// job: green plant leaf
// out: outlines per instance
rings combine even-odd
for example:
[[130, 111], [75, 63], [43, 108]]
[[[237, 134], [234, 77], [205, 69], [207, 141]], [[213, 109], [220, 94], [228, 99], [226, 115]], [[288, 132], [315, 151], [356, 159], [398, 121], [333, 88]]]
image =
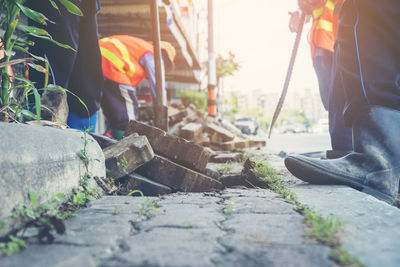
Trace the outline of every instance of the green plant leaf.
[[33, 94], [34, 94], [35, 102], [35, 106], [37, 118], [37, 120], [40, 124], [41, 114], [41, 97], [36, 88], [32, 88]]
[[26, 49], [20, 46], [16, 45], [14, 47], [15, 50], [18, 50], [25, 53], [30, 55], [31, 56], [35, 59], [45, 62], [47, 62], [45, 58], [38, 56], [35, 55], [31, 53]]
[[50, 211], [55, 209], [54, 206], [53, 206], [49, 204], [43, 204], [38, 207], [40, 210], [46, 211]]
[[59, 0], [60, 3], [71, 13], [79, 16], [83, 16], [83, 14], [79, 8], [74, 4], [68, 0]]
[[53, 7], [59, 11], [59, 9], [57, 5], [53, 0], [49, 0], [49, 1]]
[[28, 190], [28, 196], [32, 206], [34, 206], [37, 202], [38, 198], [39, 200], [39, 196], [38, 194], [35, 190], [31, 188], [31, 189]]
[[28, 85], [33, 87], [34, 86], [33, 82], [28, 79], [25, 78], [25, 77], [18, 75], [16, 75], [12, 77], [14, 78], [14, 79], [22, 82]]
[[44, 36], [50, 36], [48, 32], [45, 30], [44, 29], [32, 26], [22, 25], [20, 25], [17, 27], [24, 31], [30, 33], [37, 35]]
[[37, 120], [37, 116], [35, 114], [28, 110], [24, 109], [23, 110], [22, 108], [21, 113], [23, 116], [25, 118], [29, 120]]
[[55, 195], [57, 196], [57, 197], [61, 199], [64, 199], [65, 201], [66, 197], [64, 194], [60, 193], [59, 193]]
[[144, 197], [144, 195], [142, 191], [138, 190], [134, 190], [130, 192], [129, 191], [128, 196], [132, 196], [133, 194], [138, 193], [142, 196], [140, 197]]
[[47, 25], [46, 20], [48, 20], [42, 13], [35, 11], [19, 3], [16, 3], [17, 5], [26, 16], [31, 19], [43, 25]]
[[65, 44], [63, 44], [53, 39], [48, 36], [44, 36], [31, 33], [29, 33], [29, 35], [39, 38], [47, 40], [52, 42], [61, 47], [72, 50], [76, 52], [76, 50], [70, 46]]
[[32, 63], [28, 63], [29, 66], [34, 69], [38, 71], [43, 73], [47, 73], [48, 75], [48, 71], [42, 66], [37, 64]]

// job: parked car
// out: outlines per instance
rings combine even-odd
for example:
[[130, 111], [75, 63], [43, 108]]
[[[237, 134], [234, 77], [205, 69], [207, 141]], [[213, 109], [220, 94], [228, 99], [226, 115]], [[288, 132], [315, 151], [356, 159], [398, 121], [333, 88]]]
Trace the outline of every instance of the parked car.
[[256, 119], [255, 119], [251, 117], [239, 117], [235, 120], [234, 125], [242, 131], [242, 133], [250, 135], [256, 135], [259, 129], [259, 124]]
[[288, 133], [307, 133], [308, 131], [308, 130], [305, 124], [299, 123], [295, 123], [288, 121], [287, 121], [283, 123], [281, 127], [281, 132], [285, 134]]

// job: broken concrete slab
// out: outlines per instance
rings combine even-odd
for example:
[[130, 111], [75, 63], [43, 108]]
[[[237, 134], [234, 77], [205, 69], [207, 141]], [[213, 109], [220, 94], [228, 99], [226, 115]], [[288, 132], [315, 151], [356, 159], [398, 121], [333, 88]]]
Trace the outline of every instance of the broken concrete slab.
[[223, 185], [218, 181], [212, 178], [200, 173], [179, 165], [161, 156], [156, 155], [153, 160], [152, 160], [136, 170], [135, 172], [140, 174], [152, 180], [168, 186], [174, 188], [172, 189], [181, 190], [185, 192], [202, 192], [219, 190], [223, 189]]
[[159, 128], [153, 127], [137, 121], [130, 121], [126, 131], [126, 135], [137, 132], [139, 135], [143, 135], [147, 137], [151, 145], [156, 153], [166, 157], [177, 163], [184, 165], [183, 166], [202, 172], [205, 168], [211, 155], [209, 150], [193, 142], [189, 142], [182, 138], [168, 134]]
[[177, 109], [169, 106], [168, 111], [169, 124], [172, 125], [183, 120], [188, 114], [188, 111], [184, 109], [182, 110]]
[[130, 135], [130, 136], [124, 138], [117, 143], [104, 149], [104, 152], [106, 167], [109, 171], [108, 176], [113, 178], [118, 179], [130, 173], [140, 166], [149, 161], [154, 157], [154, 152], [147, 139], [145, 136]]
[[[0, 220], [7, 223], [5, 227], [0, 232], [0, 236], [4, 235], [17, 224], [11, 217], [13, 207], [19, 204], [29, 204], [28, 195], [28, 190], [32, 189], [38, 192], [46, 191], [50, 196], [53, 194], [62, 193], [68, 197], [72, 192], [72, 188], [78, 187], [82, 176], [88, 171], [93, 176], [97, 176], [101, 177], [105, 176], [105, 171], [104, 156], [102, 150], [92, 137], [79, 131], [69, 129], [63, 130], [50, 127], [35, 126], [29, 125], [6, 123], [0, 122], [0, 189]], [[89, 159], [88, 170], [86, 170], [85, 166], [81, 159], [81, 152], [84, 148], [85, 138], [87, 142], [86, 149], [86, 153]], [[91, 179], [93, 186], [95, 186], [95, 182]]]
[[241, 153], [217, 153], [215, 156], [211, 157], [210, 162], [217, 163], [235, 162], [240, 162], [242, 158], [242, 157]]
[[118, 141], [114, 139], [110, 138], [106, 136], [93, 133], [90, 133], [91, 136], [95, 139], [102, 149], [104, 149], [108, 147], [117, 143], [118, 143]]
[[68, 118], [69, 110], [67, 99], [67, 93], [62, 90], [55, 89], [53, 90], [45, 90], [41, 97], [41, 103], [42, 107], [41, 112], [41, 117], [43, 120], [47, 120], [55, 122], [60, 121], [66, 123]]
[[169, 194], [173, 192], [172, 188], [148, 179], [141, 175], [134, 172], [120, 179], [123, 180], [120, 192], [122, 194], [128, 194], [134, 190], [139, 190], [146, 196], [157, 196], [162, 195]]
[[203, 128], [203, 127], [201, 124], [197, 123], [190, 123], [183, 126], [180, 131], [180, 137], [181, 137], [187, 140], [192, 140], [199, 137], [201, 135]]
[[205, 130], [206, 132], [211, 134], [212, 136], [212, 141], [215, 142], [227, 142], [232, 141], [235, 137], [235, 135], [229, 131], [222, 127], [216, 125], [216, 124], [210, 123], [212, 124], [207, 124]]

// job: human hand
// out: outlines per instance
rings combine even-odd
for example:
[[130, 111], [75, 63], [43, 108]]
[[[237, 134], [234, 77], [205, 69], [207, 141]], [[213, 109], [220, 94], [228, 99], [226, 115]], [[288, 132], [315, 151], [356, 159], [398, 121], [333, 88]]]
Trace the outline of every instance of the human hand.
[[290, 16], [289, 28], [291, 32], [297, 32], [299, 27], [300, 20], [300, 16], [299, 11], [294, 11], [296, 12], [289, 12]]

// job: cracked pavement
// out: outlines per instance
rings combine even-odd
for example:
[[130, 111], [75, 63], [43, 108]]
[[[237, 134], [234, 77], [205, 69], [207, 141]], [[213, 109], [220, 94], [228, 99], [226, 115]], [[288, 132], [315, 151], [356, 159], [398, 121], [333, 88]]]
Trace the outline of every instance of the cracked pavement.
[[[105, 267], [118, 266], [332, 266], [336, 265], [329, 259], [329, 248], [304, 238], [305, 228], [302, 222], [303, 217], [295, 211], [294, 207], [276, 194], [268, 190], [229, 189], [219, 193], [200, 193], [196, 194], [178, 193], [158, 198], [150, 198], [115, 196], [104, 197], [91, 203], [88, 208], [78, 211], [78, 216], [66, 221], [67, 233], [62, 236], [56, 236], [55, 242], [50, 245], [41, 245], [34, 239], [29, 240], [28, 248], [21, 252], [12, 256], [0, 259], [0, 266], [101, 266]], [[160, 208], [144, 208], [145, 199], [159, 200]]]

